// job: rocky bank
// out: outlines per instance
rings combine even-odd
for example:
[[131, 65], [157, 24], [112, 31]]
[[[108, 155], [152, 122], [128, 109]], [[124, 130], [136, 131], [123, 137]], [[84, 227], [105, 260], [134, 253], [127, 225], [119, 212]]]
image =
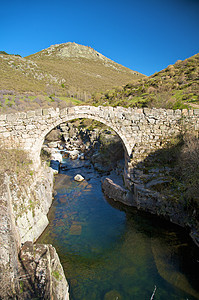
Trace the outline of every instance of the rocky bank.
[[[152, 152], [144, 159], [137, 162], [132, 158], [126, 159], [126, 163], [124, 163], [124, 152], [122, 144], [117, 135], [111, 130], [100, 127], [85, 126], [84, 122], [78, 121], [74, 121], [76, 122], [63, 124], [57, 129], [57, 136], [64, 141], [64, 149], [68, 151], [76, 149], [80, 152], [84, 151], [84, 157], [90, 160], [95, 168], [105, 176], [102, 179], [102, 188], [106, 196], [122, 203], [128, 206], [132, 206], [149, 213], [154, 214], [170, 221], [187, 229], [194, 242], [199, 246], [199, 223], [195, 211], [186, 208], [185, 200], [178, 201], [181, 196], [180, 183], [177, 182], [177, 188], [173, 188], [173, 165], [164, 164], [165, 158], [165, 151], [169, 161], [171, 158], [171, 151], [166, 152], [165, 149]], [[57, 143], [61, 143], [60, 139]], [[78, 157], [70, 157], [73, 159]]]
[[33, 244], [48, 224], [47, 214], [52, 201], [53, 174], [50, 168], [42, 166], [37, 174], [36, 172], [29, 181], [22, 185], [18, 182], [16, 175], [10, 176], [5, 175], [5, 177], [0, 179], [5, 181], [1, 184], [0, 197], [1, 214], [0, 231], [0, 290], [0, 299], [31, 299], [35, 298], [40, 299], [69, 299], [68, 286], [56, 250], [50, 245], [41, 245]]

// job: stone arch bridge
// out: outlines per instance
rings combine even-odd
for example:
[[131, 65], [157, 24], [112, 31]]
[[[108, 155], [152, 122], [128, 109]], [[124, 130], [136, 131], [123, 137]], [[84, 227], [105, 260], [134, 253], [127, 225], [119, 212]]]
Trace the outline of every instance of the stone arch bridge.
[[35, 168], [40, 165], [40, 151], [46, 135], [54, 128], [60, 124], [78, 118], [87, 118], [99, 121], [110, 127], [118, 134], [122, 141], [126, 153], [126, 157], [135, 159], [135, 161], [140, 159], [155, 149], [161, 148], [163, 142], [173, 136], [178, 134], [183, 130], [199, 131], [199, 109], [191, 110], [180, 110], [150, 109], [146, 108], [140, 109], [134, 108], [112, 107], [76, 106], [67, 108], [60, 110], [59, 108], [39, 109], [32, 111], [15, 113], [4, 115], [0, 115], [0, 140], [7, 147], [22, 149], [28, 151], [29, 157], [33, 160]]

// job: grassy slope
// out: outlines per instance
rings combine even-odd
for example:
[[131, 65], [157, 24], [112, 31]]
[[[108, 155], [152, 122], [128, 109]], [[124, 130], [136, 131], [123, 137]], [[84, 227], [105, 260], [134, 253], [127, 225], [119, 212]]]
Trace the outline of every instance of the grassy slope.
[[[30, 102], [30, 109], [52, 105], [56, 106], [58, 103], [61, 108], [66, 103], [60, 103], [60, 99], [70, 104], [84, 104], [105, 105], [133, 107], [156, 107], [171, 108], [175, 109], [180, 108], [199, 108], [199, 53], [183, 61], [179, 61], [163, 70], [149, 77], [143, 75], [132, 71], [106, 58], [100, 59], [94, 59], [86, 57], [61, 57], [57, 55], [67, 44], [61, 44], [53, 48], [43, 50], [26, 58], [22, 58], [14, 55], [0, 55], [0, 89], [14, 90], [15, 94], [29, 93], [25, 105], [15, 105], [15, 99], [9, 100], [7, 96], [1, 96], [0, 102], [5, 101], [6, 105], [1, 104], [0, 110], [6, 111], [8, 105], [10, 110], [27, 109]], [[36, 96], [41, 100], [34, 103]], [[58, 102], [54, 101], [55, 95]], [[51, 49], [51, 54], [47, 53]], [[93, 93], [92, 99], [90, 94]]]
[[111, 105], [115, 106], [119, 105], [129, 107], [160, 107], [177, 109], [175, 108], [189, 108], [187, 107], [199, 108], [199, 54], [197, 54], [183, 61], [178, 61], [173, 65], [168, 66], [167, 68], [147, 78], [143, 78], [137, 82], [130, 83], [121, 88], [121, 87], [107, 91], [106, 93], [96, 93], [92, 101], [98, 105]]
[[[52, 46], [28, 57], [24, 58], [14, 55], [0, 54], [0, 89], [14, 90], [16, 93], [31, 92], [37, 94], [43, 94], [48, 93], [49, 86], [53, 92], [61, 96], [79, 94], [79, 97], [85, 98], [85, 93], [90, 96], [95, 90], [104, 91], [109, 88], [122, 84], [126, 84], [130, 81], [144, 77], [144, 75], [124, 67], [104, 57], [99, 53], [92, 49], [92, 54], [90, 49], [91, 48], [71, 43]], [[60, 56], [60, 50], [67, 49], [70, 47], [71, 57], [64, 56], [64, 54]], [[85, 57], [81, 57], [82, 47]], [[49, 49], [53, 49], [53, 53], [48, 54]], [[103, 59], [100, 58], [101, 55]]]
[[[20, 70], [20, 65], [22, 62], [20, 57], [4, 55], [0, 55], [0, 90], [13, 90], [17, 92], [15, 93], [32, 92], [43, 92], [41, 91], [45, 89], [45, 87], [44, 83], [38, 80], [34, 79], [34, 76], [31, 76], [31, 74], [27, 74], [25, 73], [25, 69], [24, 67], [24, 71]], [[23, 64], [24, 66], [24, 61]]]

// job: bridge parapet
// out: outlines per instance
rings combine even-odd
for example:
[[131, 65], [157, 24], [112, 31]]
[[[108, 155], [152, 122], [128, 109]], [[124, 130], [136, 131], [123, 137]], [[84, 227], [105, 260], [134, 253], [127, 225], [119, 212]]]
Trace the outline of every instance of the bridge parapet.
[[191, 110], [175, 110], [140, 108], [134, 108], [91, 106], [76, 106], [59, 110], [59, 108], [38, 109], [34, 111], [20, 112], [0, 115], [0, 140], [4, 143], [6, 147], [18, 148], [23, 149], [28, 151], [31, 158], [38, 166], [40, 159], [40, 153], [42, 145], [46, 135], [54, 128], [60, 124], [78, 118], [87, 118], [99, 121], [110, 127], [118, 134], [122, 141], [128, 156], [140, 157], [140, 152], [146, 153], [161, 146], [162, 140], [167, 139], [174, 135], [178, 134], [183, 130], [199, 131], [199, 109]]

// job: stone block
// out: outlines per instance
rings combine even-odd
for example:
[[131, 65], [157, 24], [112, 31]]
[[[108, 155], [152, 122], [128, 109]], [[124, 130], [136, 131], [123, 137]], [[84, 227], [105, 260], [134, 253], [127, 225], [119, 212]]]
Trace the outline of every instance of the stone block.
[[4, 121], [0, 121], [0, 126], [4, 127], [6, 124], [6, 122]]
[[27, 125], [26, 128], [26, 130], [32, 130], [36, 128], [36, 126], [34, 125]]
[[199, 131], [199, 124], [197, 124], [194, 126], [194, 130]]
[[3, 132], [3, 137], [6, 138], [10, 137], [11, 136], [10, 132]]
[[166, 112], [168, 116], [169, 115], [170, 116], [174, 114], [174, 111], [172, 109], [168, 109]]
[[187, 116], [188, 114], [188, 110], [186, 109], [182, 109], [182, 115]]
[[18, 115], [14, 113], [10, 113], [12, 114], [8, 114], [6, 118], [8, 122], [13, 122], [17, 120]]
[[194, 114], [195, 115], [199, 115], [199, 109], [195, 109], [193, 110]]
[[182, 113], [183, 112], [179, 109], [178, 109], [174, 111], [174, 115], [181, 115]]
[[2, 121], [6, 120], [6, 115], [0, 115], [0, 121]]
[[60, 110], [60, 117], [66, 116], [68, 113], [68, 108], [63, 108], [65, 109]]
[[0, 127], [0, 132], [5, 132], [6, 131], [5, 127]]
[[75, 112], [74, 107], [70, 107], [69, 109], [68, 107], [68, 114], [70, 115], [71, 113], [71, 115], [75, 114]]
[[42, 116], [42, 109], [38, 109], [36, 110], [35, 111], [35, 116]]
[[16, 131], [21, 131], [25, 130], [25, 127], [22, 125], [19, 125], [15, 126], [15, 128]]
[[193, 110], [189, 110], [189, 116], [193, 116]]
[[49, 109], [43, 109], [42, 111], [42, 115], [45, 116], [49, 115], [50, 113]]
[[27, 116], [25, 112], [19, 112], [18, 114], [18, 118], [21, 119], [26, 119]]
[[151, 109], [147, 108], [144, 108], [143, 110], [144, 114], [149, 115], [151, 113]]
[[155, 124], [156, 122], [157, 121], [153, 118], [149, 118], [147, 119], [150, 124]]
[[27, 114], [27, 118], [31, 118], [35, 117], [35, 111], [27, 111], [26, 116]]

